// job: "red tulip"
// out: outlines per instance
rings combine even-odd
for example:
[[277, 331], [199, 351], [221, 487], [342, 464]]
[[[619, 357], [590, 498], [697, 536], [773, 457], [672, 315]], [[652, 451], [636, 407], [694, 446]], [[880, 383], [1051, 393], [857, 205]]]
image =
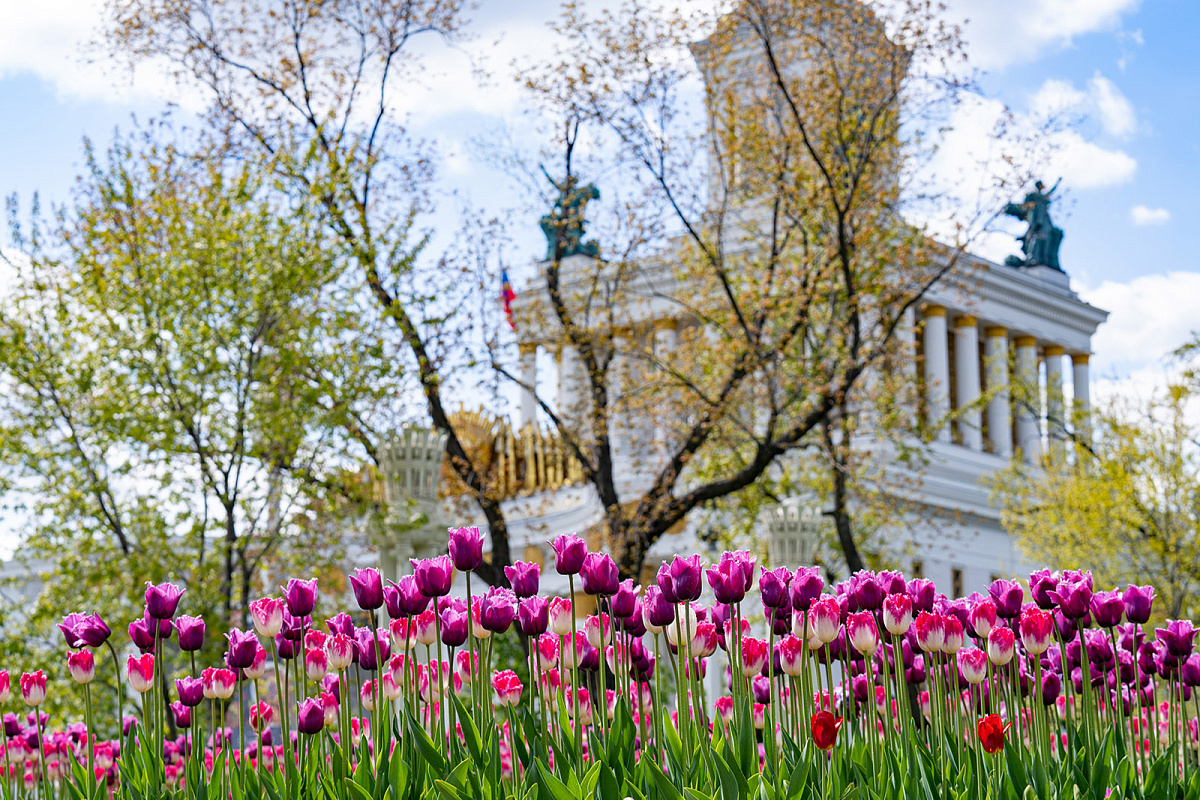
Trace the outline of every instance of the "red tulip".
[[1004, 723], [999, 714], [990, 714], [983, 717], [978, 724], [978, 735], [983, 748], [988, 754], [995, 754], [1003, 750], [1006, 732], [1013, 722]]
[[830, 711], [820, 710], [813, 714], [811, 720], [811, 728], [814, 744], [820, 749], [827, 751], [833, 748], [836, 742], [838, 732], [843, 723], [842, 719], [834, 716]]

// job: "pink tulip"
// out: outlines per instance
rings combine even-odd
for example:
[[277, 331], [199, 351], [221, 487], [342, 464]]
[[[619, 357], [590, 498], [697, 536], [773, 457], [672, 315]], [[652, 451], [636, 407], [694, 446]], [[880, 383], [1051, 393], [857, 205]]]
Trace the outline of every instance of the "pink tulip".
[[339, 672], [348, 668], [353, 662], [353, 651], [354, 643], [352, 637], [340, 633], [327, 638], [325, 645], [326, 661], [326, 667], [328, 671]]
[[918, 645], [922, 651], [929, 653], [941, 652], [945, 639], [945, 618], [940, 615], [922, 611], [916, 618], [914, 622]]
[[140, 657], [129, 656], [127, 660], [127, 676], [131, 686], [139, 693], [144, 693], [153, 687], [155, 660], [153, 654], [147, 653]]
[[34, 707], [40, 706], [46, 699], [46, 677], [42, 669], [32, 673], [23, 673], [20, 679], [20, 687], [24, 703], [29, 706]]
[[236, 682], [236, 675], [232, 670], [221, 668], [206, 668], [201, 674], [204, 696], [209, 699], [229, 699], [233, 694]]
[[879, 645], [879, 636], [873, 615], [869, 612], [859, 612], [849, 615], [846, 625], [848, 639], [851, 646], [860, 653], [871, 654], [877, 650]]
[[742, 641], [742, 662], [745, 675], [753, 676], [761, 673], [768, 657], [767, 650], [767, 644], [765, 640], [753, 637], [745, 637]]
[[838, 638], [841, 614], [836, 598], [826, 595], [814, 602], [809, 611], [809, 629], [812, 635], [826, 645]]
[[95, 677], [95, 665], [93, 653], [89, 650], [83, 649], [69, 653], [67, 663], [69, 672], [73, 680], [80, 684], [87, 684], [93, 681]]
[[998, 627], [992, 630], [988, 638], [987, 649], [990, 660], [998, 666], [1003, 666], [1013, 659], [1015, 651], [1015, 637], [1010, 629]]
[[965, 680], [972, 685], [978, 685], [986, 679], [987, 673], [987, 654], [977, 648], [972, 647], [958, 651], [957, 658], [959, 670]]
[[978, 600], [970, 609], [968, 613], [968, 623], [977, 638], [985, 639], [997, 624], [998, 616], [995, 604], [991, 598]]
[[883, 603], [883, 620], [884, 626], [891, 635], [898, 636], [905, 634], [913, 622], [913, 604], [911, 598], [905, 594], [893, 594], [886, 597]]
[[562, 597], [554, 597], [549, 601], [548, 616], [549, 630], [559, 636], [568, 635], [572, 629], [573, 607], [570, 599]]
[[1039, 655], [1047, 651], [1052, 643], [1054, 631], [1054, 622], [1051, 614], [1036, 608], [1029, 608], [1021, 615], [1019, 627], [1022, 642], [1027, 652], [1031, 655]]
[[272, 639], [281, 632], [284, 620], [284, 602], [282, 598], [263, 597], [250, 603], [249, 606], [255, 631], [261, 636]]
[[522, 685], [520, 679], [513, 670], [500, 670], [495, 672], [492, 681], [492, 686], [501, 705], [514, 706], [519, 702], [522, 691]]
[[804, 646], [802, 640], [795, 636], [786, 636], [781, 641], [779, 646], [780, 658], [780, 667], [784, 674], [790, 677], [799, 677], [803, 672], [803, 666], [802, 662]]
[[957, 617], [947, 616], [943, 618], [943, 641], [941, 652], [949, 655], [953, 655], [963, 648], [964, 640], [964, 630], [961, 622]]
[[611, 643], [611, 629], [609, 616], [605, 614], [588, 616], [584, 625], [584, 632], [588, 642], [593, 648], [598, 650]]
[[559, 637], [548, 633], [543, 635], [537, 640], [536, 651], [537, 662], [540, 669], [544, 671], [554, 668], [558, 662], [559, 652]]
[[307, 649], [305, 657], [305, 668], [306, 674], [309, 680], [315, 682], [320, 682], [329, 672], [328, 656], [324, 649]]

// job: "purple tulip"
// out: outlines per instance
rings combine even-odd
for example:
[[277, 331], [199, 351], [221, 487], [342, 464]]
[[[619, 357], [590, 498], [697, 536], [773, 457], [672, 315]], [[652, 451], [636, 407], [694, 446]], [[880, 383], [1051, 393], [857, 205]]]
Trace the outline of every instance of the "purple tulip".
[[862, 609], [870, 611], [877, 611], [881, 609], [885, 594], [883, 587], [875, 574], [867, 570], [860, 570], [853, 575], [850, 580], [851, 586], [850, 594], [856, 599], [858, 606]]
[[442, 643], [452, 648], [458, 647], [467, 641], [468, 627], [468, 617], [465, 606], [460, 607], [455, 604], [451, 604], [441, 612], [441, 637]]
[[1129, 585], [1123, 595], [1125, 608], [1125, 616], [1129, 622], [1141, 625], [1147, 623], [1150, 618], [1153, 602], [1155, 598], [1155, 592], [1152, 586], [1143, 586]]
[[926, 671], [924, 658], [922, 654], [918, 654], [913, 657], [911, 666], [906, 669], [906, 677], [909, 683], [916, 684], [924, 682], [928, 676]]
[[787, 567], [780, 567], [774, 570], [762, 570], [759, 581], [759, 587], [762, 600], [765, 607], [775, 609], [790, 608], [789, 588], [792, 578], [790, 571]]
[[143, 653], [148, 653], [154, 651], [155, 641], [154, 636], [148, 629], [144, 619], [138, 619], [128, 625], [128, 633], [135, 646]]
[[727, 604], [738, 604], [744, 599], [745, 595], [743, 576], [735, 569], [731, 570], [728, 561], [708, 568], [706, 574], [708, 582], [712, 589], [717, 602]]
[[907, 583], [902, 573], [898, 571], [879, 571], [876, 576], [886, 595], [904, 594], [907, 593]]
[[791, 628], [792, 610], [786, 606], [781, 607], [768, 608], [768, 618], [776, 636], [784, 636], [791, 632]]
[[1003, 619], [1016, 619], [1020, 614], [1022, 605], [1024, 601], [1024, 591], [1020, 584], [1015, 580], [998, 579], [989, 586], [988, 592], [996, 608], [997, 615]]
[[[656, 584], [646, 587], [645, 597], [643, 603], [643, 616], [647, 626], [661, 629], [673, 622], [675, 618], [675, 611], [674, 604], [669, 601], [662, 590]], [[719, 628], [719, 633], [723, 632]]]
[[314, 609], [317, 595], [317, 578], [307, 580], [291, 579], [284, 588], [284, 598], [289, 612], [293, 617], [302, 618], [311, 614]]
[[111, 635], [111, 630], [98, 613], [90, 615], [74, 614], [67, 615], [59, 626], [63, 633], [69, 647], [76, 649], [83, 646], [96, 647], [102, 646]]
[[1200, 654], [1194, 654], [1189, 656], [1182, 666], [1180, 672], [1183, 683], [1188, 687], [1195, 687], [1200, 686]]
[[206, 630], [206, 626], [203, 618], [184, 615], [180, 615], [175, 623], [178, 633], [178, 641], [180, 649], [186, 652], [193, 652], [198, 651], [202, 648]]
[[932, 614], [937, 593], [935, 586], [931, 580], [914, 578], [908, 582], [908, 593], [913, 603], [914, 616], [922, 611]]
[[518, 598], [528, 598], [537, 594], [539, 586], [540, 566], [535, 562], [516, 561], [513, 565], [504, 567], [504, 572], [509, 581], [511, 588]]
[[[702, 563], [701, 558], [697, 553], [687, 557], [676, 556], [668, 567], [671, 589], [675, 602], [693, 602], [701, 597], [702, 587]], [[660, 584], [660, 588], [667, 594], [667, 589]]]
[[1057, 590], [1060, 579], [1059, 574], [1048, 569], [1032, 572], [1029, 577], [1029, 584], [1033, 600], [1039, 608], [1049, 611], [1055, 608], [1057, 604], [1050, 592]]
[[23, 727], [18, 717], [12, 712], [4, 713], [3, 720], [3, 724], [5, 736], [9, 738], [20, 736], [23, 731]]
[[297, 642], [301, 641], [306, 631], [312, 627], [312, 621], [310, 616], [300, 617], [295, 617], [285, 611], [283, 618], [283, 625], [281, 631], [281, 635], [290, 640]]
[[619, 589], [619, 572], [613, 560], [609, 555], [600, 553], [590, 553], [585, 556], [581, 570], [582, 584], [583, 591], [588, 594], [603, 597], [610, 597], [616, 595]]
[[790, 589], [790, 605], [794, 610], [807, 612], [811, 605], [824, 592], [825, 582], [817, 567], [802, 567], [797, 569], [792, 578]]
[[1101, 669], [1106, 669], [1113, 662], [1114, 656], [1111, 643], [1107, 631], [1096, 629], [1091, 629], [1084, 632], [1084, 637], [1089, 661], [1092, 665]]
[[1053, 706], [1056, 702], [1061, 693], [1062, 685], [1060, 675], [1056, 672], [1050, 671], [1044, 673], [1042, 677], [1041, 694], [1042, 701], [1045, 706]]
[[298, 704], [297, 713], [297, 728], [302, 734], [311, 736], [320, 733], [324, 726], [324, 712], [322, 702], [315, 698], [307, 698]]
[[357, 603], [361, 609], [369, 611], [381, 608], [384, 604], [382, 579], [379, 570], [374, 568], [360, 568], [355, 570], [349, 579]]
[[172, 702], [168, 706], [173, 716], [175, 726], [180, 729], [187, 729], [191, 727], [192, 719], [192, 709], [180, 702]]
[[520, 629], [526, 636], [533, 637], [539, 636], [547, 630], [548, 624], [548, 602], [546, 598], [535, 595], [521, 599], [518, 606], [518, 620]]
[[438, 598], [449, 594], [453, 576], [452, 566], [449, 556], [440, 556], [422, 560], [410, 559], [414, 570], [414, 576], [417, 587], [423, 595], [429, 598]]
[[186, 590], [169, 583], [164, 583], [156, 585], [146, 581], [145, 601], [146, 612], [155, 619], [169, 619], [174, 617], [179, 602], [182, 595]]
[[470, 526], [449, 529], [448, 553], [455, 569], [464, 572], [474, 571], [480, 567], [483, 561], [483, 545], [484, 535], [477, 526]]
[[1166, 628], [1156, 628], [1156, 638], [1164, 644], [1167, 652], [1177, 659], [1184, 659], [1191, 655], [1193, 648], [1193, 639], [1197, 631], [1189, 620], [1168, 620]]
[[1093, 592], [1089, 573], [1087, 580], [1067, 580], [1065, 576], [1059, 583], [1057, 588], [1049, 593], [1050, 597], [1057, 603], [1061, 612], [1067, 619], [1078, 620], [1088, 615], [1090, 611], [1090, 605]]
[[1136, 659], [1139, 670], [1144, 675], [1153, 675], [1157, 674], [1156, 657], [1161, 646], [1161, 642], [1143, 642], [1139, 647], [1136, 655]]
[[1090, 602], [1090, 610], [1098, 626], [1105, 628], [1112, 628], [1120, 623], [1125, 606], [1121, 593], [1115, 589], [1111, 591], [1099, 591], [1094, 593]]
[[326, 625], [327, 629], [331, 635], [342, 634], [349, 637], [354, 637], [355, 627], [353, 621], [349, 614], [342, 612], [327, 620]]
[[638, 595], [642, 587], [634, 587], [632, 578], [618, 583], [618, 590], [612, 597], [610, 601], [612, 615], [622, 621], [631, 616], [635, 608]]
[[[373, 635], [371, 628], [364, 627], [356, 630], [355, 639], [358, 655], [358, 664], [363, 670], [372, 671], [377, 669], [381, 659], [386, 663], [390, 655], [390, 636], [385, 629], [380, 629], [377, 635]], [[376, 641], [378, 645], [378, 653], [376, 649]]]
[[234, 628], [225, 634], [228, 642], [228, 649], [226, 655], [226, 662], [229, 668], [234, 670], [243, 669], [252, 666], [259, 647], [259, 643], [256, 634], [251, 631], [244, 631]]
[[600, 652], [585, 642], [579, 651], [579, 670], [588, 672], [597, 671], [600, 665]]
[[562, 534], [556, 537], [551, 544], [555, 554], [555, 570], [562, 575], [572, 575], [579, 574], [582, 569], [587, 552], [586, 542], [577, 535]]
[[337, 673], [328, 673], [321, 682], [321, 691], [330, 693], [340, 702], [340, 692], [341, 684]]
[[186, 677], [175, 679], [175, 686], [180, 702], [187, 706], [192, 707], [199, 705], [204, 700], [203, 691], [203, 682], [200, 678]]
[[412, 574], [401, 577], [397, 582], [388, 581], [388, 585], [384, 590], [384, 596], [389, 616], [394, 619], [399, 619], [416, 616], [423, 612], [428, 606], [431, 599], [421, 592], [416, 579]]
[[300, 642], [286, 637], [281, 633], [275, 637], [275, 643], [278, 656], [281, 660], [290, 660], [294, 659], [301, 649]]
[[1130, 622], [1130, 623], [1116, 626], [1116, 633], [1119, 647], [1131, 653], [1136, 653], [1138, 648], [1144, 640], [1145, 634], [1137, 623]]
[[485, 629], [496, 634], [502, 634], [508, 631], [516, 617], [517, 598], [511, 590], [505, 587], [491, 587], [479, 602], [478, 611], [480, 625]]

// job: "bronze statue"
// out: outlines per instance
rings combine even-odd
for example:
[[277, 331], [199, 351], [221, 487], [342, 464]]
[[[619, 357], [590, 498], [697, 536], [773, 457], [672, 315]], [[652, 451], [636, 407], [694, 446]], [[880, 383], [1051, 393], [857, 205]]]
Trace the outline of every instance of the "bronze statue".
[[599, 245], [595, 240], [583, 242], [585, 223], [585, 209], [588, 201], [600, 198], [600, 192], [593, 184], [579, 185], [578, 178], [569, 175], [561, 184], [553, 180], [543, 167], [543, 173], [560, 194], [550, 214], [541, 217], [539, 224], [548, 242], [546, 260], [550, 261], [577, 254], [593, 257], [599, 256]]
[[1010, 256], [1005, 259], [1005, 265], [1021, 267], [1040, 265], [1061, 271], [1058, 254], [1064, 231], [1052, 224], [1049, 213], [1053, 193], [1061, 182], [1061, 178], [1048, 192], [1041, 181], [1036, 182], [1034, 191], [1028, 193], [1022, 203], [1008, 203], [1004, 209], [1004, 214], [1023, 220], [1029, 224], [1025, 234], [1019, 237], [1025, 258]]

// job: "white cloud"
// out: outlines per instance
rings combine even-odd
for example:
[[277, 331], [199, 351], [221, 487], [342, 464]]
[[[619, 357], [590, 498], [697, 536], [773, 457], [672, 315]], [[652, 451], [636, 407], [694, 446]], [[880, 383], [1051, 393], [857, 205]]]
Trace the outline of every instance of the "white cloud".
[[0, 78], [18, 73], [31, 73], [49, 82], [60, 97], [98, 99], [125, 105], [148, 99], [171, 100], [191, 110], [199, 110], [203, 104], [195, 94], [182, 92], [172, 79], [152, 64], [147, 64], [133, 74], [97, 53], [95, 62], [88, 62], [82, 48], [96, 38], [103, 19], [104, 0], [38, 0], [38, 2], [0, 2]]
[[1113, 136], [1126, 137], [1133, 133], [1136, 128], [1136, 119], [1132, 104], [1111, 81], [1097, 72], [1089, 83], [1089, 95], [1104, 130]]
[[1047, 79], [1032, 96], [1029, 103], [1030, 110], [1036, 117], [1045, 120], [1079, 117], [1094, 118], [1106, 134], [1124, 138], [1132, 134], [1137, 128], [1137, 120], [1132, 104], [1114, 83], [1097, 71], [1089, 82], [1086, 91], [1076, 88], [1069, 80]]
[[1139, 5], [1139, 0], [1009, 0], [1005, 3], [994, 0], [951, 0], [949, 9], [952, 16], [968, 19], [964, 30], [973, 62], [982, 68], [993, 69], [1013, 63], [1029, 61], [1048, 48], [1068, 46], [1075, 37], [1115, 27], [1123, 17]]
[[1108, 321], [1101, 325], [1093, 338], [1093, 387], [1098, 397], [1112, 397], [1120, 394], [1144, 398], [1166, 384], [1178, 370], [1166, 360], [1171, 352], [1189, 339], [1197, 327], [1193, 299], [1200, 295], [1200, 272], [1180, 272], [1139, 276], [1125, 282], [1105, 281], [1095, 288], [1079, 287], [1080, 296], [1093, 305], [1111, 311]]
[[1130, 213], [1131, 220], [1135, 225], [1140, 226], [1160, 225], [1164, 224], [1170, 220], [1171, 214], [1169, 210], [1165, 208], [1150, 208], [1144, 205], [1137, 205], [1131, 208]]

